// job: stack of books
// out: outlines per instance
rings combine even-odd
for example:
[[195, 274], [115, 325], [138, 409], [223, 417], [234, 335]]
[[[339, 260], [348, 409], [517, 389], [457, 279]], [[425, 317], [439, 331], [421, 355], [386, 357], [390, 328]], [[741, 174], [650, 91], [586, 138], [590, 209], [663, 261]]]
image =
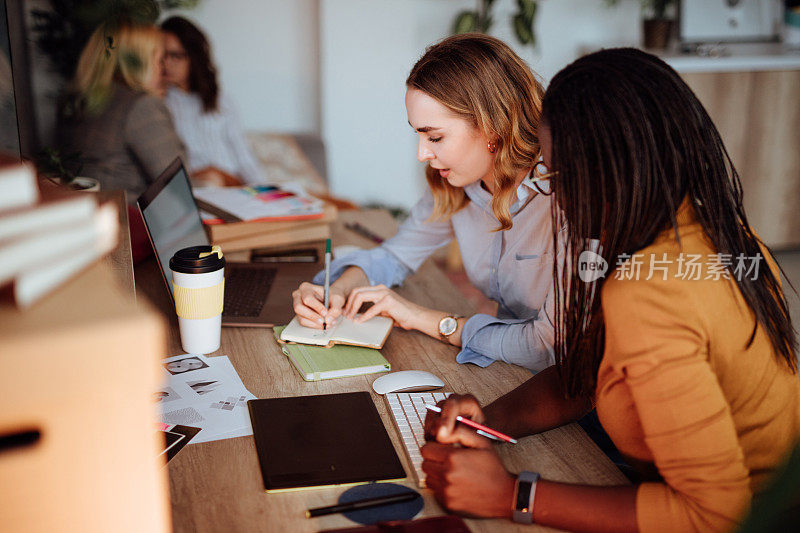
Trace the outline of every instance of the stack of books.
[[3, 299], [11, 299], [18, 307], [26, 308], [63, 284], [101, 257], [115, 248], [118, 239], [119, 225], [116, 206], [111, 203], [99, 206], [91, 193], [74, 193], [50, 192], [42, 198], [34, 169], [29, 163], [0, 167], [0, 293]]
[[331, 232], [330, 226], [337, 218], [337, 208], [318, 199], [270, 186], [253, 187], [221, 187], [195, 188], [193, 192], [196, 200], [203, 213], [203, 220], [211, 241], [225, 252], [285, 246], [329, 239]]

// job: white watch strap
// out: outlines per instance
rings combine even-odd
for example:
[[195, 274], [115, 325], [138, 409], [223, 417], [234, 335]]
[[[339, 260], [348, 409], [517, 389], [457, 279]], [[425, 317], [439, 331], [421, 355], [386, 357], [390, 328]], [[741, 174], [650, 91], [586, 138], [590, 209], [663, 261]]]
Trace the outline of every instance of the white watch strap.
[[529, 524], [533, 524], [533, 507], [537, 482], [540, 477], [539, 473], [524, 471], [518, 475], [515, 487], [514, 500], [513, 520], [518, 523]]

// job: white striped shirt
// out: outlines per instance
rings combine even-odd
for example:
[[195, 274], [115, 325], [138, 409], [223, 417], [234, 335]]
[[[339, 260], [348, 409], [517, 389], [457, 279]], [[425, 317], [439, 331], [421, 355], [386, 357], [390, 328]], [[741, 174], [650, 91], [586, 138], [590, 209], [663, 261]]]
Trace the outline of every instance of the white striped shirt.
[[248, 184], [265, 183], [264, 174], [250, 147], [234, 109], [230, 102], [220, 94], [218, 100], [218, 110], [208, 113], [204, 112], [202, 102], [197, 94], [187, 92], [175, 87], [170, 87], [165, 98], [165, 103], [173, 118], [176, 131], [185, 145], [188, 161], [185, 162], [190, 173], [211, 166], [243, 179]]

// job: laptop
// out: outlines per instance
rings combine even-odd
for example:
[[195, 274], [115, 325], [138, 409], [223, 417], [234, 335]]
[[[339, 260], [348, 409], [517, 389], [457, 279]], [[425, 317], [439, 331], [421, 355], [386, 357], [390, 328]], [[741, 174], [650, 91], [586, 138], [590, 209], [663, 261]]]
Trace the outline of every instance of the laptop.
[[[320, 263], [283, 263], [231, 262], [226, 260], [225, 273], [225, 293], [222, 320], [222, 326], [267, 327], [287, 324], [294, 316], [291, 293], [304, 281], [309, 280], [323, 268]], [[172, 290], [172, 273], [169, 267], [169, 261], [176, 251], [189, 246], [211, 245], [203, 225], [199, 209], [195, 201], [187, 174], [181, 161], [178, 157], [142, 195], [137, 201], [145, 226], [170, 297], [174, 301]]]

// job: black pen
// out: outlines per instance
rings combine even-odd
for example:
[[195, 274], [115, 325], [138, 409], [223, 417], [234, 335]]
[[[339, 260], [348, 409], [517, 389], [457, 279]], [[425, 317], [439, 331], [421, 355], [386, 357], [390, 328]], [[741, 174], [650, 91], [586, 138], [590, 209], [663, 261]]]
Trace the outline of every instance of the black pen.
[[351, 222], [344, 225], [348, 229], [355, 232], [364, 237], [371, 240], [377, 244], [381, 244], [385, 240], [357, 222]]
[[413, 500], [420, 496], [417, 492], [405, 492], [403, 493], [366, 499], [335, 505], [306, 510], [306, 517], [308, 518], [369, 508], [379, 506], [404, 502]]

